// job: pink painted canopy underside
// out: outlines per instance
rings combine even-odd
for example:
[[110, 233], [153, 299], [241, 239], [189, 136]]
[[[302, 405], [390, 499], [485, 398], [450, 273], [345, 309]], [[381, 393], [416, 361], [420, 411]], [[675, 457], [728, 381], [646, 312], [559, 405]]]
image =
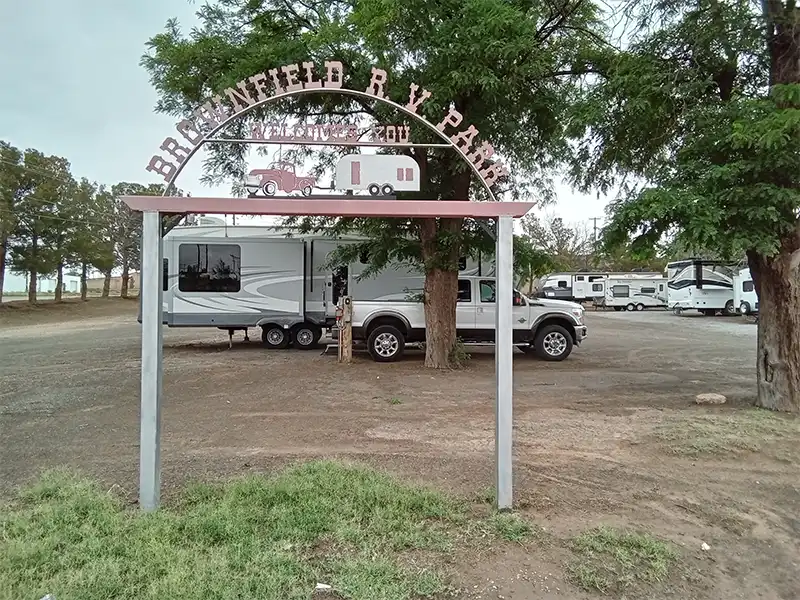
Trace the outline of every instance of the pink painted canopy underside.
[[503, 216], [522, 217], [534, 207], [534, 203], [524, 202], [494, 202], [411, 200], [374, 199], [367, 197], [356, 199], [349, 199], [333, 196], [318, 198], [291, 197], [287, 198], [233, 198], [158, 196], [123, 196], [122, 199], [131, 209], [146, 212], [222, 214], [236, 214], [290, 216], [405, 217], [463, 217], [486, 218]]

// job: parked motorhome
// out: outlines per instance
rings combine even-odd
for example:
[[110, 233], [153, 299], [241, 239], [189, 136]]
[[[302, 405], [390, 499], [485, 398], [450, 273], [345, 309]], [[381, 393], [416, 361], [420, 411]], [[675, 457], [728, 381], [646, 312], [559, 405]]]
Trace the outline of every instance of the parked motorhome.
[[[358, 237], [334, 238], [317, 235], [301, 235], [272, 227], [236, 226], [215, 223], [207, 225], [176, 227], [165, 235], [163, 247], [163, 322], [170, 327], [213, 327], [232, 331], [261, 326], [263, 343], [269, 348], [284, 348], [291, 343], [304, 349], [315, 346], [322, 334], [335, 321], [335, 308], [340, 296], [349, 295], [354, 299], [374, 301], [402, 301], [423, 291], [424, 275], [410, 266], [398, 265], [386, 269], [373, 277], [363, 277], [368, 257], [334, 269], [327, 267], [331, 252], [341, 245], [358, 241]], [[464, 258], [461, 265], [463, 275], [493, 275], [491, 263]]]
[[755, 314], [759, 312], [759, 302], [749, 268], [740, 270], [734, 278], [734, 304], [740, 313], [744, 315], [751, 314]]
[[617, 275], [610, 276], [601, 282], [604, 288], [604, 294], [599, 304], [605, 307], [611, 307], [618, 311], [623, 310], [634, 311], [642, 311], [648, 308], [662, 308], [666, 306], [667, 300], [667, 279], [662, 275], [652, 275], [648, 277], [624, 277]]
[[335, 188], [341, 190], [366, 190], [373, 196], [383, 195], [387, 196], [392, 194], [396, 191], [420, 191], [420, 176], [418, 163], [411, 157], [406, 155], [380, 154], [354, 154], [342, 157], [336, 165], [335, 174]]
[[668, 263], [665, 272], [668, 279], [668, 307], [678, 312], [685, 310], [696, 310], [711, 317], [720, 311], [727, 315], [736, 315], [733, 286], [734, 270], [730, 262], [696, 259], [687, 259]]

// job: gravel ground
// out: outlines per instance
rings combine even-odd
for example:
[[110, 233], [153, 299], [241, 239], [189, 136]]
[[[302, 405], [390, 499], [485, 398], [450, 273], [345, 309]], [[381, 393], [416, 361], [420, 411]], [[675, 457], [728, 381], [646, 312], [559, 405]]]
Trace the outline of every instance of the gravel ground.
[[[563, 539], [602, 523], [640, 528], [673, 541], [682, 551], [681, 573], [653, 589], [653, 598], [799, 598], [800, 583], [800, 427], [796, 419], [754, 414], [756, 326], [737, 318], [676, 316], [666, 312], [621, 313], [588, 312], [589, 339], [563, 363], [547, 363], [515, 353], [515, 502], [520, 513]], [[476, 350], [466, 371], [433, 372], [423, 369], [421, 353], [411, 352], [403, 362], [379, 365], [360, 355], [351, 366], [338, 366], [334, 355], [297, 351], [269, 352], [238, 337], [232, 350], [227, 349], [227, 333], [209, 330], [165, 330], [162, 458], [165, 499], [188, 480], [263, 471], [306, 458], [330, 457], [367, 463], [478, 500], [492, 485], [494, 367], [491, 349]], [[0, 493], [4, 494], [45, 468], [69, 464], [136, 498], [138, 449], [139, 330], [135, 302], [94, 302], [86, 306], [0, 313], [0, 392], [2, 439]], [[564, 578], [563, 549], [543, 547], [537, 552], [507, 550], [502, 555], [456, 558], [457, 577], [476, 598], [583, 598]], [[696, 393], [717, 392], [729, 397], [724, 407], [698, 407], [693, 402]]]

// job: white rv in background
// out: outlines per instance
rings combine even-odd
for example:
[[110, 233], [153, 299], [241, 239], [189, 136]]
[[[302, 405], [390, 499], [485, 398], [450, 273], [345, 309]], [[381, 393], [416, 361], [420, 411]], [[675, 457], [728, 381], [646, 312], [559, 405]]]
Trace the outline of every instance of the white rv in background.
[[605, 307], [612, 307], [616, 310], [641, 311], [647, 308], [661, 308], [666, 307], [667, 299], [667, 280], [663, 275], [650, 273], [648, 277], [622, 277], [618, 275], [612, 275], [603, 281], [605, 292], [600, 304]]
[[537, 295], [542, 298], [581, 302], [604, 296], [604, 288], [601, 281], [608, 277], [610, 273], [600, 272], [561, 272], [547, 274], [539, 280]]
[[684, 310], [696, 310], [711, 317], [720, 311], [727, 315], [735, 315], [737, 310], [734, 301], [734, 272], [732, 264], [720, 261], [696, 259], [688, 259], [668, 263], [665, 273], [668, 279], [668, 307], [677, 312]]
[[[315, 347], [321, 336], [335, 321], [335, 310], [340, 297], [350, 295], [354, 300], [385, 301], [402, 301], [423, 291], [424, 275], [410, 266], [398, 265], [386, 269], [373, 277], [361, 277], [367, 267], [367, 256], [348, 265], [332, 269], [326, 266], [332, 252], [341, 245], [359, 241], [359, 237], [335, 238], [319, 235], [303, 235], [274, 227], [254, 226], [233, 226], [213, 223], [176, 227], [165, 235], [163, 245], [163, 323], [171, 327], [212, 327], [232, 331], [261, 326], [263, 345], [272, 348], [284, 348], [293, 343], [297, 348]], [[463, 258], [460, 265], [462, 275], [490, 276], [494, 273], [492, 263]]]
[[734, 304], [740, 313], [744, 315], [751, 314], [755, 314], [759, 312], [759, 302], [749, 268], [748, 268], [739, 271], [734, 278]]

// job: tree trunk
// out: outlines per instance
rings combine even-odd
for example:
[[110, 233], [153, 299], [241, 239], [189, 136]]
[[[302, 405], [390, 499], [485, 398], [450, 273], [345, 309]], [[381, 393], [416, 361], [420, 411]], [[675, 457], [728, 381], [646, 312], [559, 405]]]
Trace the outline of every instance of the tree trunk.
[[759, 302], [759, 315], [757, 349], [757, 380], [758, 388], [757, 405], [771, 410], [800, 412], [800, 241], [795, 233], [791, 239], [785, 239], [780, 253], [773, 257], [765, 257], [754, 252], [748, 252], [748, 260]]
[[38, 256], [38, 237], [34, 234], [31, 239], [31, 267], [29, 274], [30, 282], [28, 288], [28, 300], [30, 304], [35, 304], [37, 301], [37, 286], [38, 270], [36, 264]]
[[87, 281], [88, 277], [88, 266], [86, 262], [83, 262], [82, 265], [81, 275], [80, 292], [82, 301], [87, 301], [87, 291], [88, 285]]
[[129, 262], [126, 256], [123, 259], [123, 269], [121, 277], [121, 285], [120, 298], [128, 298], [129, 270]]
[[111, 280], [112, 274], [112, 269], [108, 269], [108, 270], [104, 272], [104, 281], [102, 293], [102, 298], [109, 298]]
[[2, 302], [4, 285], [5, 272], [7, 256], [7, 246], [8, 236], [4, 233], [0, 239], [0, 302]]
[[63, 278], [63, 264], [59, 264], [57, 270], [57, 280], [56, 287], [54, 295], [54, 302], [62, 302]]

